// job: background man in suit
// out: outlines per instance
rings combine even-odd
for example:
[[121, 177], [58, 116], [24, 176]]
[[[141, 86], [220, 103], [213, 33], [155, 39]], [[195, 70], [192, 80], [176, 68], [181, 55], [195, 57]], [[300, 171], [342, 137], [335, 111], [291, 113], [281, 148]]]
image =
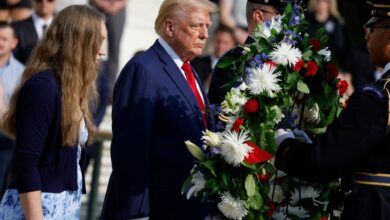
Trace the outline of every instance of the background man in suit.
[[111, 148], [111, 156], [113, 169], [107, 191], [102, 214], [102, 219], [130, 219], [148, 217], [152, 219], [172, 220], [177, 219], [196, 220], [203, 219], [207, 210], [198, 200], [187, 200], [181, 193], [181, 187], [192, 167], [194, 159], [187, 150], [184, 141], [191, 140], [200, 145], [202, 132], [207, 127], [212, 130], [213, 124], [207, 114], [208, 101], [200, 80], [193, 72], [188, 62], [202, 53], [208, 36], [208, 29], [210, 25], [210, 13], [216, 12], [216, 6], [207, 0], [165, 0], [160, 7], [159, 13], [155, 22], [155, 29], [160, 37], [148, 50], [130, 60], [123, 69], [114, 88], [112, 118], [113, 136]]
[[[247, 4], [246, 13], [248, 24], [248, 31], [251, 35], [255, 29], [257, 25], [265, 20], [271, 20], [273, 16], [275, 16], [281, 13], [285, 4], [289, 0], [248, 0]], [[219, 104], [223, 101], [225, 96], [229, 89], [229, 87], [224, 86], [233, 81], [234, 77], [233, 66], [230, 68], [215, 68], [212, 78], [208, 95], [209, 99], [212, 104]], [[242, 51], [242, 47], [236, 47], [225, 54], [224, 56], [236, 58], [240, 56]], [[245, 43], [251, 43], [255, 40], [249, 35]]]
[[192, 61], [191, 60], [191, 64], [194, 68], [198, 74], [204, 84], [207, 91], [210, 85], [212, 72], [215, 66], [218, 61], [226, 52], [234, 47], [236, 43], [234, 36], [234, 30], [228, 27], [224, 26], [218, 26], [215, 31], [213, 35], [213, 40], [212, 44], [213, 50], [211, 54], [204, 55], [197, 58]]
[[15, 57], [21, 62], [25, 64], [32, 50], [38, 41], [38, 40], [42, 38], [46, 29], [51, 23], [53, 19], [56, 7], [56, 0], [32, 0], [33, 11], [31, 16], [25, 20], [20, 21], [13, 23], [13, 26], [17, 35], [19, 39], [19, 43], [17, 47], [14, 52]]

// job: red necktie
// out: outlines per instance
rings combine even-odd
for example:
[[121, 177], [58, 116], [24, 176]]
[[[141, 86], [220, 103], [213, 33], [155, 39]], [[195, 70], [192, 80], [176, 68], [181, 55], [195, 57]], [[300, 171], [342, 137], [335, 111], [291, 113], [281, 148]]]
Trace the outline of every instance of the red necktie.
[[187, 81], [197, 100], [200, 107], [201, 111], [205, 126], [207, 127], [207, 122], [205, 110], [205, 106], [200, 94], [198, 90], [196, 85], [196, 81], [191, 67], [188, 61], [184, 62], [181, 68], [182, 68], [185, 73]]

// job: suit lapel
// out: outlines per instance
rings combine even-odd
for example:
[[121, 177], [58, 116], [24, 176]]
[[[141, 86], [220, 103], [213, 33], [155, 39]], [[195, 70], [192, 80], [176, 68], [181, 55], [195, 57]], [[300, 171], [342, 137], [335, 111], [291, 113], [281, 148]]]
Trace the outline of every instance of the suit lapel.
[[[200, 107], [197, 101], [195, 96], [192, 91], [184, 77], [183, 77], [181, 72], [176, 65], [169, 55], [163, 48], [157, 40], [153, 46], [158, 55], [165, 65], [164, 69], [166, 73], [171, 79], [181, 92], [186, 100], [193, 110], [196, 116], [197, 120], [203, 130], [205, 128], [202, 116], [200, 111]], [[197, 75], [196, 77], [197, 81], [199, 82]], [[202, 94], [204, 94], [203, 91], [202, 89]]]
[[29, 19], [29, 23], [31, 24], [27, 25], [26, 26], [28, 33], [34, 33], [29, 36], [31, 36], [31, 40], [34, 42], [38, 42], [38, 35], [36, 30], [35, 27], [32, 17], [32, 15]]

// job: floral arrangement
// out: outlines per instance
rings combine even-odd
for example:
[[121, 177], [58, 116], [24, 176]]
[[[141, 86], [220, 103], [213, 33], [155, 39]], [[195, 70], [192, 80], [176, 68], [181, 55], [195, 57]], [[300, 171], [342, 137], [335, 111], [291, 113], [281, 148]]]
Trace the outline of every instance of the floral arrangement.
[[184, 185], [182, 191], [187, 197], [200, 196], [204, 201], [215, 205], [215, 215], [225, 219], [328, 219], [328, 199], [330, 191], [337, 183], [321, 184], [311, 184], [287, 176], [273, 166], [272, 158], [276, 150], [275, 132], [278, 128], [301, 129], [313, 137], [326, 131], [328, 125], [332, 123], [346, 104], [345, 93], [349, 85], [338, 77], [339, 68], [331, 58], [331, 54], [327, 47], [327, 38], [322, 30], [318, 30], [316, 38], [310, 38], [306, 32], [308, 24], [305, 20], [303, 10], [296, 5], [289, 4], [286, 8], [283, 15], [274, 17], [271, 21], [265, 21], [257, 27], [254, 33], [254, 42], [242, 47], [242, 54], [238, 59], [228, 57], [219, 62], [219, 67], [233, 69], [235, 74], [233, 85], [221, 105], [219, 119], [226, 125], [218, 132], [204, 131], [202, 139], [205, 144], [200, 147], [186, 140], [187, 149], [198, 159], [191, 173]]

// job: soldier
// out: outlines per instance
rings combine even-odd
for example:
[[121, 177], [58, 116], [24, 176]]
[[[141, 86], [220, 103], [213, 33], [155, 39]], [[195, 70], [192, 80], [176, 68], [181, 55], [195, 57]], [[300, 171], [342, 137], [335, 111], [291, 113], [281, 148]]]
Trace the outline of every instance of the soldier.
[[313, 143], [306, 139], [305, 143], [297, 141], [304, 132], [296, 133], [278, 130], [276, 136], [278, 147], [275, 160], [275, 166], [291, 175], [305, 180], [323, 182], [330, 179], [346, 176], [353, 176], [352, 181], [351, 193], [344, 200], [344, 211], [341, 219], [354, 220], [390, 220], [390, 144], [389, 140], [390, 110], [389, 94], [390, 90], [390, 55], [390, 5], [388, 0], [377, 0], [370, 3], [373, 8], [370, 19], [365, 26], [367, 30], [366, 39], [372, 62], [379, 67], [383, 67], [385, 73], [381, 79], [372, 84], [366, 85], [355, 91], [349, 99], [348, 106], [341, 114], [339, 118], [328, 129], [326, 133], [317, 137]]
[[[285, 4], [288, 0], [248, 0], [246, 9], [246, 13], [248, 24], [248, 31], [251, 35], [256, 28], [257, 24], [261, 23], [266, 20], [271, 20], [273, 16], [279, 15], [282, 11]], [[225, 86], [234, 79], [233, 65], [228, 68], [218, 68], [218, 63], [216, 64], [212, 78], [208, 95], [211, 104], [220, 104], [223, 100], [226, 94], [229, 90], [229, 87]], [[242, 51], [242, 47], [236, 47], [226, 53], [221, 59], [222, 61], [224, 57], [231, 57], [236, 58], [240, 57]], [[253, 43], [254, 39], [249, 35], [245, 42], [247, 44]]]

